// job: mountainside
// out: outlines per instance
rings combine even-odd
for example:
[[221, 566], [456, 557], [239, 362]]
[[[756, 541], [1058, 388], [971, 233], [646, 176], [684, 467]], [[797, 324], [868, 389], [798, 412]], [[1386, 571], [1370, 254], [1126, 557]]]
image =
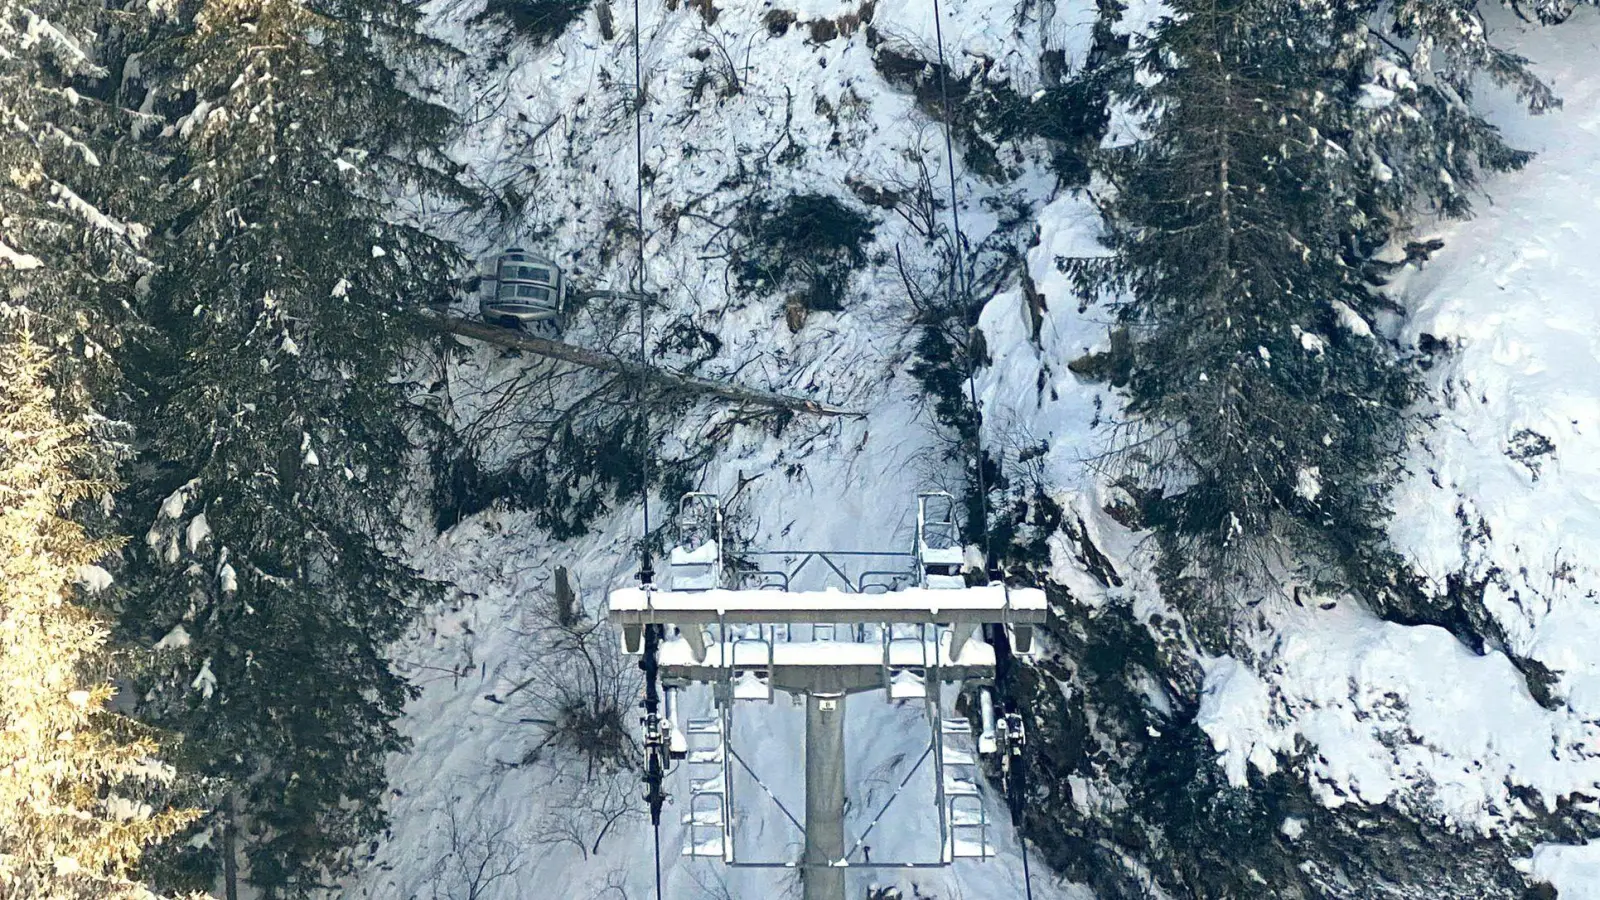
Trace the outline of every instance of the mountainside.
[[[0, 596], [0, 900], [219, 895], [227, 900], [789, 899], [841, 877], [852, 900], [1580, 900], [1600, 898], [1600, 322], [1599, 0], [268, 0], [0, 0], [0, 422], [0, 544], [11, 547]], [[968, 753], [976, 684], [917, 703], [928, 643], [868, 622], [846, 643], [832, 625], [784, 623], [782, 650], [903, 689], [795, 697], [740, 676], [725, 742], [710, 687], [671, 695], [698, 750], [670, 769], [660, 830], [647, 817], [646, 673], [607, 616], [607, 594], [665, 569], [672, 548], [748, 588], [898, 590], [916, 579], [983, 590], [885, 594], [909, 619], [1009, 589], [1045, 622], [1020, 666], [1000, 641], [950, 645], [951, 665], [993, 672], [1004, 754]], [[802, 885], [807, 740], [809, 719], [844, 723], [844, 866]], [[952, 508], [931, 542], [948, 571], [907, 571], [925, 493]], [[675, 520], [691, 492], [720, 500], [723, 546]], [[543, 320], [525, 332], [478, 302], [503, 288]], [[733, 791], [739, 868], [714, 856], [721, 848], [718, 790]], [[663, 632], [663, 657], [682, 663], [697, 632]]]
[[[922, 63], [885, 75], [873, 50], [918, 59], [934, 56], [933, 24], [926, 4], [788, 5], [789, 22], [766, 7], [644, 7], [645, 128], [648, 288], [662, 294], [649, 313], [654, 361], [860, 410], [864, 418], [764, 421], [712, 401], [657, 412], [659, 466], [692, 461], [691, 488], [721, 493], [741, 547], [904, 551], [909, 545], [917, 490], [962, 487], [962, 474], [909, 372], [917, 311], [903, 278], [936, 293], [938, 256], [948, 232], [943, 134], [908, 89]], [[553, 567], [569, 567], [588, 613], [599, 615], [607, 589], [630, 581], [641, 512], [626, 496], [582, 538], [555, 542], [539, 525], [540, 511], [478, 513], [416, 551], [426, 573], [458, 584], [460, 593], [400, 651], [404, 671], [426, 687], [406, 719], [415, 748], [395, 762], [391, 833], [347, 894], [354, 896], [465, 896], [480, 861], [508, 873], [482, 896], [650, 896], [650, 840], [634, 770], [595, 769], [542, 727], [576, 657], [545, 657]], [[526, 197], [526, 216], [504, 232], [469, 235], [484, 252], [521, 241], [539, 247], [597, 286], [627, 289], [628, 257], [612, 249], [614, 222], [631, 220], [632, 162], [630, 8], [613, 5], [613, 39], [592, 11], [544, 48], [507, 40], [501, 21], [474, 23], [477, 7], [443, 8], [430, 27], [470, 51], [471, 66], [440, 83], [479, 124], [455, 151], [474, 177]], [[754, 255], [741, 218], [758, 205], [813, 191], [870, 214], [875, 229], [862, 265], [832, 309], [793, 308], [805, 285], [741, 287], [729, 273], [728, 254]], [[954, 4], [944, 34], [956, 79], [980, 75], [1025, 98], [1045, 84], [1038, 63], [1046, 46], [1082, 60], [1093, 10], [1045, 10], [1019, 23], [1005, 4]], [[914, 765], [928, 738], [919, 714], [868, 695], [850, 706], [851, 832], [862, 829]], [[993, 162], [1008, 173], [998, 184], [962, 179], [963, 229], [973, 244], [1020, 245], [1055, 185], [1042, 142], [994, 139]], [[587, 377], [479, 346], [448, 371], [457, 423], [539, 417], [540, 410], [491, 408], [492, 393], [524, 379], [524, 391], [568, 404], [591, 385]], [[740, 708], [733, 744], [791, 810], [801, 796], [803, 719], [781, 700]], [[668, 808], [661, 836], [667, 897], [780, 896], [794, 876], [680, 859], [679, 806]], [[1000, 860], [880, 881], [940, 897], [1020, 895], [1022, 870], [1015, 839], [999, 828]], [[911, 781], [869, 841], [877, 858], [925, 858], [938, 849], [925, 778]], [[634, 356], [633, 309], [598, 303], [577, 313], [562, 339]], [[764, 855], [784, 856], [796, 836], [775, 806], [752, 796], [751, 828]], [[638, 679], [604, 630], [595, 639], [606, 671], [622, 677], [616, 700], [626, 727], [633, 728]], [[1088, 894], [1035, 873], [1037, 897], [1081, 898]], [[486, 441], [486, 465], [517, 458], [513, 438]], [[655, 528], [670, 517], [677, 498], [657, 495], [650, 513]], [[624, 446], [604, 465], [637, 467], [636, 447]], [[684, 715], [709, 710], [709, 693], [695, 690]], [[994, 799], [989, 814], [1004, 822], [1004, 805]]]
[[[1594, 892], [1593, 853], [1578, 846], [1594, 833], [1600, 750], [1588, 632], [1600, 623], [1588, 546], [1600, 532], [1584, 435], [1596, 429], [1591, 299], [1600, 268], [1583, 250], [1595, 229], [1596, 83], [1581, 63], [1600, 36], [1600, 20], [1586, 10], [1548, 31], [1499, 14], [1490, 23], [1567, 104], [1537, 118], [1491, 87], [1479, 99], [1511, 144], [1540, 154], [1522, 171], [1489, 179], [1472, 220], [1417, 233], [1444, 242], [1430, 258], [1407, 260], [1386, 291], [1406, 314], [1341, 322], [1352, 334], [1388, 334], [1414, 352], [1427, 392], [1390, 527], [1434, 613], [1384, 621], [1357, 596], [1319, 592], [1313, 577], [1284, 571], [1282, 590], [1247, 596], [1233, 654], [1211, 655], [1160, 591], [1149, 533], [1127, 527], [1128, 494], [1110, 483], [1105, 462], [1125, 416], [1118, 391], [1075, 374], [1067, 364], [1109, 348], [1115, 319], [1103, 305], [1081, 301], [1057, 260], [1104, 254], [1094, 196], [1046, 169], [1053, 142], [989, 134], [989, 171], [959, 159], [962, 223], [972, 244], [996, 248], [981, 324], [988, 362], [977, 374], [985, 444], [1015, 491], [1055, 517], [1039, 531], [1058, 608], [1034, 709], [1040, 792], [1028, 820], [1036, 897], [1523, 897], [1527, 872], [1573, 899]], [[901, 60], [934, 56], [927, 4], [645, 7], [647, 286], [662, 293], [649, 318], [658, 359], [863, 410], [863, 419], [759, 425], [706, 402], [659, 417], [661, 459], [699, 463], [692, 486], [732, 501], [738, 538], [756, 548], [894, 549], [908, 544], [912, 494], [926, 487], [962, 488], [962, 466], [909, 376], [915, 307], [896, 263], [918, 278], [937, 267], [943, 142]], [[545, 648], [553, 566], [569, 567], [590, 615], [631, 575], [640, 511], [624, 499], [582, 538], [553, 541], [534, 511], [482, 511], [415, 549], [419, 566], [458, 585], [454, 598], [399, 649], [405, 672], [425, 688], [402, 722], [416, 744], [392, 764], [391, 828], [348, 896], [650, 896], [651, 856], [632, 771], [585, 761], [542, 728], [565, 676]], [[527, 241], [610, 286], [623, 287], [608, 230], [631, 212], [630, 8], [602, 4], [545, 45], [511, 38], [475, 5], [439, 4], [427, 28], [467, 51], [463, 64], [434, 83], [476, 127], [453, 152], [474, 177], [525, 204], [508, 231], [463, 233], [477, 251]], [[867, 259], [834, 310], [786, 301], [768, 286], [746, 293], [725, 273], [746, 204], [812, 190], [836, 197], [876, 219]], [[1083, 5], [968, 2], [947, 5], [945, 39], [953, 73], [1028, 98], [1090, 58], [1096, 10]], [[920, 750], [914, 717], [870, 699], [852, 706], [852, 800], [875, 809]], [[458, 423], [499, 414], [478, 390], [522, 382], [561, 401], [583, 390], [540, 364], [475, 348], [448, 370]], [[1021, 897], [1017, 836], [1002, 827], [1000, 859], [927, 874], [861, 876], [851, 890], [895, 884], [909, 897]], [[782, 704], [741, 709], [736, 743], [787, 803], [799, 791], [801, 719]], [[668, 898], [781, 896], [792, 879], [680, 858], [678, 818], [670, 808], [661, 843]], [[628, 310], [598, 305], [581, 313], [567, 339], [629, 354]], [[623, 681], [615, 705], [631, 725], [632, 676], [601, 640], [592, 650]], [[751, 811], [770, 852], [794, 839], [771, 807]], [[906, 842], [928, 835], [929, 822], [912, 815], [879, 826]], [[651, 515], [659, 525], [674, 498], [657, 496]]]

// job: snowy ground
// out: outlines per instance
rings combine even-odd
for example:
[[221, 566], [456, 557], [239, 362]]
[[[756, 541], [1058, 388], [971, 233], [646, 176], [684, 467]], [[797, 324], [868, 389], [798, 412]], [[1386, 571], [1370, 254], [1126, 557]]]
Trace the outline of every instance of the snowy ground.
[[[863, 30], [820, 43], [810, 40], [809, 21], [855, 13], [855, 3], [803, 0], [782, 5], [800, 17], [787, 34], [773, 35], [762, 20], [771, 5], [729, 2], [708, 16], [700, 8], [643, 4], [646, 85], [646, 163], [660, 175], [647, 191], [649, 285], [664, 290], [666, 310], [653, 313], [652, 330], [682, 316], [717, 334], [724, 351], [700, 371], [821, 398], [867, 412], [865, 419], [795, 423], [778, 440], [743, 425], [734, 430], [700, 487], [731, 498], [742, 476], [759, 475], [729, 511], [739, 533], [757, 547], [908, 550], [916, 491], [960, 481], [906, 374], [911, 310], [891, 265], [876, 263], [856, 279], [844, 313], [813, 313], [798, 335], [784, 327], [782, 296], [730, 297], [717, 241], [738, 202], [817, 189], [847, 198], [846, 181], [913, 188], [919, 164], [937, 175], [944, 165], [941, 133], [875, 71]], [[484, 512], [417, 550], [418, 565], [459, 587], [459, 594], [397, 651], [404, 669], [424, 690], [402, 724], [415, 746], [392, 765], [391, 831], [345, 893], [350, 897], [639, 898], [653, 896], [652, 844], [633, 772], [587, 771], [570, 751], [529, 752], [545, 737], [539, 684], [517, 688], [549, 667], [546, 650], [531, 634], [556, 564], [571, 568], [588, 611], [599, 612], [607, 587], [631, 582], [640, 512], [624, 508], [581, 541], [551, 542], [522, 514]], [[627, 253], [607, 263], [603, 236], [632, 200], [630, 7], [612, 3], [618, 34], [606, 41], [594, 11], [547, 48], [497, 43], [494, 25], [470, 24], [482, 3], [440, 3], [431, 30], [470, 53], [459, 69], [427, 76], [427, 82], [477, 123], [454, 152], [478, 180], [531, 198], [524, 219], [509, 231], [462, 235], [472, 252], [529, 240], [554, 253], [589, 286], [627, 286]], [[1041, 45], [1081, 58], [1091, 4], [1067, 5], [1047, 20], [1014, 21], [1011, 3], [957, 0], [948, 4], [945, 40], [958, 72], [987, 57], [991, 75], [1032, 93]], [[862, 829], [921, 754], [929, 735], [915, 710], [891, 706], [880, 693], [853, 697], [849, 704], [850, 834]], [[781, 696], [775, 705], [741, 704], [733, 744], [790, 809], [803, 809], [803, 717]], [[879, 883], [940, 900], [1022, 896], [1021, 864], [1010, 828], [995, 828], [998, 859], [912, 874], [851, 872], [852, 897]], [[668, 900], [799, 896], [792, 876], [681, 858], [680, 805], [663, 817], [662, 866]], [[1031, 150], [1008, 152], [1021, 177], [1002, 187], [962, 177], [963, 223], [975, 241], [997, 225], [995, 198], [1037, 207], [1048, 199], [1052, 182]], [[914, 778], [874, 831], [874, 855], [935, 856], [938, 850], [930, 787]], [[932, 55], [930, 4], [882, 0], [871, 20], [885, 41]], [[744, 849], [775, 858], [793, 854], [794, 831], [772, 804], [745, 790]], [[480, 349], [450, 373], [460, 413], [470, 413], [472, 387], [499, 383], [525, 363]], [[928, 265], [933, 249], [907, 222], [882, 212], [876, 250], [890, 259], [899, 246], [913, 268]], [[580, 313], [567, 338], [600, 347], [617, 335], [618, 312], [601, 306]], [[1033, 894], [1041, 900], [1089, 900], [1086, 893], [1036, 871]], [[692, 409], [673, 441], [693, 443], [720, 412], [705, 404]], [[1044, 219], [1065, 232], [1093, 224], [1069, 202]], [[709, 697], [691, 692], [685, 714], [704, 713]], [[990, 817], [1005, 823], [1004, 806], [991, 797]], [[1021, 397], [1020, 382], [989, 389]], [[682, 797], [687, 787], [675, 775], [667, 788]], [[1036, 253], [1035, 270], [1050, 269], [1050, 256]], [[694, 212], [666, 221], [666, 208]], [[1031, 391], [1035, 370], [1019, 375]]]
[[[1556, 673], [1559, 707], [1528, 728], [1571, 737], [1517, 752], [1513, 727], [1502, 727], [1510, 745], [1486, 757], [1485, 768], [1513, 780], [1564, 758], [1569, 789], [1594, 798], [1600, 774], [1600, 655], [1600, 458], [1600, 257], [1594, 252], [1600, 229], [1600, 83], [1591, 64], [1600, 50], [1600, 14], [1584, 8], [1561, 28], [1540, 31], [1504, 18], [1497, 23], [1566, 101], [1563, 110], [1538, 118], [1523, 116], [1505, 96], [1496, 97], [1496, 118], [1513, 142], [1541, 154], [1524, 171], [1496, 179], [1475, 220], [1445, 231], [1446, 247], [1407, 287], [1414, 314], [1411, 331], [1449, 340], [1453, 349], [1436, 367], [1437, 387], [1446, 399], [1437, 426], [1417, 454], [1415, 476], [1399, 499], [1395, 536], [1425, 574], [1441, 580], [1452, 570], [1486, 582], [1485, 602], [1506, 632], [1509, 651], [1540, 661]], [[1600, 847], [1540, 847], [1532, 861], [1533, 873], [1559, 888], [1563, 900], [1600, 899]], [[1504, 705], [1533, 712], [1514, 682], [1500, 693]], [[1497, 710], [1478, 710], [1477, 720], [1498, 720]], [[1560, 790], [1553, 782], [1539, 791], [1548, 800]]]
[[[1583, 9], [1567, 26], [1542, 32], [1495, 20], [1567, 100], [1565, 110], [1531, 119], [1490, 92], [1495, 116], [1516, 143], [1542, 152], [1527, 171], [1493, 180], [1475, 221], [1443, 227], [1446, 248], [1399, 287], [1415, 316], [1407, 329], [1451, 342], [1430, 373], [1440, 416], [1413, 454], [1412, 477], [1397, 495], [1396, 539], [1429, 578], [1488, 578], [1488, 599], [1514, 650], [1558, 671], [1559, 709], [1539, 707], [1503, 654], [1474, 655], [1441, 629], [1384, 624], [1346, 601], [1325, 609], [1270, 603], [1273, 636], [1258, 665], [1209, 659], [1202, 722], [1231, 778], [1280, 766], [1283, 753], [1308, 753], [1316, 792], [1327, 803], [1384, 803], [1488, 833], [1513, 830], [1526, 811], [1513, 796], [1525, 788], [1546, 805], [1600, 785], [1600, 606], [1593, 597], [1600, 546], [1600, 387], [1596, 384], [1600, 209], [1600, 80], [1586, 70], [1600, 48], [1600, 16]], [[884, 185], [906, 176], [908, 150], [942, 167], [937, 132], [873, 70], [862, 33], [814, 45], [802, 26], [772, 37], [762, 21], [766, 5], [728, 3], [716, 17], [647, 3], [643, 13], [652, 104], [646, 120], [649, 165], [663, 175], [651, 188], [651, 284], [667, 285], [670, 314], [691, 315], [725, 342], [708, 373], [740, 366], [739, 378], [864, 408], [865, 419], [806, 425], [777, 439], [740, 427], [709, 471], [704, 489], [731, 495], [741, 475], [757, 474], [733, 514], [755, 546], [896, 549], [908, 546], [914, 491], [957, 481], [905, 375], [907, 305], [883, 266], [858, 278], [844, 314], [815, 314], [796, 336], [783, 327], [780, 297], [730, 298], [707, 242], [748, 187], [726, 188], [727, 175], [792, 143], [808, 149], [794, 166], [750, 169], [762, 192], [812, 187], [840, 193], [846, 176]], [[352, 897], [465, 897], [475, 877], [489, 898], [640, 898], [652, 896], [650, 828], [633, 812], [607, 826], [585, 809], [639, 810], [633, 777], [575, 770], [571, 753], [528, 754], [544, 737], [532, 688], [514, 690], [540, 669], [541, 646], [528, 635], [556, 564], [571, 568], [590, 612], [600, 609], [606, 588], [630, 581], [637, 509], [610, 516], [587, 539], [552, 543], [522, 514], [482, 513], [419, 549], [417, 562], [461, 591], [398, 651], [406, 671], [425, 689], [403, 723], [416, 746], [393, 763], [392, 830], [346, 893]], [[627, 270], [601, 261], [606, 218], [632, 201], [626, 6], [614, 5], [618, 37], [602, 40], [594, 13], [546, 49], [508, 45], [503, 62], [490, 66], [486, 26], [466, 25], [480, 4], [441, 3], [434, 31], [472, 52], [460, 70], [436, 76], [442, 95], [482, 120], [456, 152], [484, 182], [516, 186], [532, 200], [521, 232], [474, 235], [474, 252], [546, 232], [567, 263], [594, 284], [625, 285]], [[1095, 210], [1076, 195], [1054, 197], [1035, 160], [1020, 156], [1021, 178], [1003, 189], [963, 178], [966, 222], [978, 236], [997, 225], [984, 201], [1008, 192], [1030, 205], [1040, 232], [1027, 264], [1048, 305], [1036, 342], [1020, 289], [1001, 292], [982, 316], [994, 365], [979, 378], [990, 447], [1049, 444], [1037, 470], [1103, 551], [1119, 562], [1138, 555], [1130, 537], [1100, 513], [1106, 498], [1092, 471], [1116, 398], [1071, 376], [1065, 363], [1106, 340], [1102, 310], [1080, 309], [1053, 260], [1095, 252]], [[1053, 20], [1014, 23], [1009, 2], [966, 0], [946, 6], [958, 69], [982, 52], [998, 57], [994, 69], [1027, 88], [1040, 46], [1082, 51], [1084, 9], [1063, 3]], [[869, 695], [850, 703], [852, 814], [881, 802], [927, 740], [911, 714]], [[800, 796], [802, 717], [781, 701], [741, 708], [735, 745], [791, 808]], [[663, 872], [670, 900], [798, 896], [784, 877], [680, 858], [676, 808], [662, 831]], [[1016, 837], [999, 828], [1000, 859], [911, 876], [859, 875], [854, 892], [877, 880], [945, 900], [1021, 896]], [[1543, 847], [1528, 864], [1568, 899], [1594, 897], [1600, 863], [1596, 848]], [[929, 3], [883, 0], [874, 25], [909, 46], [932, 47]], [[723, 50], [742, 89], [716, 101], [692, 102], [700, 49]], [[781, 855], [794, 839], [780, 813], [755, 805], [746, 824], [761, 849]], [[930, 816], [884, 819], [885, 847], [931, 841]], [[1053, 574], [1090, 603], [1101, 593], [1062, 542]], [[483, 383], [518, 363], [483, 351], [460, 364], [460, 384]], [[1088, 893], [1034, 870], [1039, 900], [1090, 900]], [[888, 221], [876, 248], [927, 252], [903, 223]], [[800, 23], [854, 9], [834, 0], [796, 0]], [[608, 334], [604, 309], [577, 323], [572, 338], [601, 344]], [[694, 442], [715, 411], [700, 407], [675, 440]], [[661, 224], [658, 210], [693, 203], [707, 216]], [[1145, 605], [1161, 602], [1134, 576], [1121, 589]]]
[[1441, 231], [1446, 246], [1404, 288], [1414, 313], [1409, 332], [1450, 342], [1432, 372], [1444, 404], [1416, 457], [1414, 477], [1399, 498], [1395, 537], [1442, 593], [1445, 574], [1464, 571], [1473, 581], [1487, 580], [1485, 602], [1506, 631], [1510, 651], [1539, 660], [1561, 674], [1559, 693], [1576, 715], [1600, 720], [1600, 603], [1594, 595], [1600, 580], [1600, 391], [1595, 378], [1600, 362], [1600, 262], [1595, 253], [1600, 211], [1600, 86], [1590, 65], [1600, 44], [1600, 22], [1590, 9], [1557, 30], [1526, 29], [1514, 42], [1565, 100], [1565, 108], [1540, 118], [1521, 115], [1505, 96], [1496, 96], [1497, 117], [1513, 143], [1540, 153], [1525, 171], [1496, 179], [1475, 220]]
[[[1409, 477], [1395, 496], [1394, 539], [1441, 595], [1451, 575], [1486, 584], [1485, 602], [1508, 636], [1505, 650], [1540, 661], [1556, 673], [1556, 709], [1541, 708], [1502, 652], [1475, 655], [1442, 629], [1384, 624], [1348, 602], [1329, 609], [1286, 607], [1276, 615], [1275, 637], [1259, 673], [1231, 659], [1210, 661], [1202, 719], [1234, 781], [1242, 782], [1247, 764], [1271, 771], [1280, 755], [1300, 747], [1309, 757], [1314, 790], [1327, 803], [1386, 803], [1481, 833], [1511, 833], [1531, 812], [1517, 797], [1524, 787], [1545, 808], [1563, 799], [1595, 796], [1600, 777], [1600, 569], [1600, 316], [1594, 301], [1600, 292], [1600, 85], [1591, 64], [1600, 46], [1600, 16], [1585, 8], [1560, 28], [1539, 29], [1499, 15], [1491, 23], [1566, 100], [1563, 110], [1531, 118], [1500, 92], [1485, 90], [1482, 102], [1513, 143], [1540, 153], [1524, 171], [1492, 179], [1472, 221], [1437, 228], [1445, 247], [1398, 282], [1395, 296], [1413, 312], [1403, 337], [1420, 346], [1424, 334], [1448, 343], [1427, 373], [1437, 417], [1412, 452]], [[1531, 861], [1532, 872], [1560, 887], [1562, 899], [1600, 897], [1600, 859], [1594, 848], [1545, 847]]]

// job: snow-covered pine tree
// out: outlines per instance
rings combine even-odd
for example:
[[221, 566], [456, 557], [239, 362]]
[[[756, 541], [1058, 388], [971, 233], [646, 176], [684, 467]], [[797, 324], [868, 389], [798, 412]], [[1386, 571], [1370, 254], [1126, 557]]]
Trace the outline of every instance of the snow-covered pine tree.
[[125, 220], [127, 209], [115, 202], [138, 151], [113, 149], [113, 143], [128, 134], [128, 113], [97, 98], [98, 88], [112, 76], [99, 60], [97, 35], [106, 13], [99, 0], [0, 0], [0, 116], [6, 135], [0, 142], [0, 278], [4, 279], [6, 301], [32, 310], [34, 326], [52, 346], [65, 349], [51, 367], [59, 400], [81, 410], [92, 404], [114, 373], [112, 351], [120, 342], [118, 327], [127, 321], [121, 306], [137, 276], [150, 268], [141, 251], [148, 232], [141, 224]]
[[172, 780], [174, 770], [157, 759], [155, 735], [106, 708], [114, 692], [108, 681], [107, 627], [76, 602], [79, 590], [104, 590], [111, 576], [97, 565], [115, 552], [115, 542], [93, 538], [73, 517], [74, 508], [97, 501], [110, 487], [82, 476], [95, 452], [83, 426], [65, 424], [55, 410], [46, 350], [35, 340], [27, 323], [35, 317], [10, 306], [0, 327], [0, 896], [95, 900], [152, 897], [148, 890], [128, 877], [147, 845], [181, 830], [199, 811], [151, 808], [150, 788]]
[[1327, 136], [1347, 120], [1338, 102], [1345, 35], [1354, 23], [1348, 11], [1290, 0], [1178, 0], [1135, 53], [1142, 76], [1125, 84], [1120, 100], [1144, 117], [1144, 134], [1106, 154], [1101, 167], [1116, 189], [1106, 208], [1110, 258], [1067, 262], [1086, 292], [1114, 295], [1131, 339], [1130, 407], [1145, 434], [1126, 456], [1148, 501], [1146, 511], [1181, 567], [1198, 561], [1216, 586], [1256, 564], [1273, 539], [1295, 531], [1340, 557], [1373, 538], [1385, 514], [1382, 485], [1404, 440], [1403, 407], [1412, 395], [1411, 380], [1391, 349], [1357, 322], [1372, 300], [1340, 249], [1360, 223], [1356, 202], [1367, 175]]
[[163, 137], [175, 171], [147, 315], [159, 326], [143, 429], [158, 491], [141, 498], [140, 510], [159, 508], [124, 622], [153, 639], [181, 624], [188, 642], [149, 693], [145, 713], [186, 736], [187, 758], [197, 769], [228, 784], [212, 848], [193, 862], [206, 878], [220, 864], [231, 893], [237, 874], [269, 897], [304, 896], [342, 869], [355, 842], [383, 827], [384, 756], [404, 745], [393, 724], [412, 690], [384, 655], [433, 588], [397, 556], [409, 452], [405, 386], [397, 382], [413, 308], [443, 290], [455, 260], [446, 247], [398, 220], [381, 200], [389, 191], [432, 191], [445, 179], [433, 155], [450, 116], [406, 93], [382, 54], [412, 37], [410, 4], [367, 0], [204, 0], [186, 6], [174, 34], [146, 49], [147, 68], [163, 99], [182, 113]]
[[1407, 222], [1414, 208], [1455, 216], [1470, 212], [1470, 193], [1481, 172], [1519, 169], [1532, 155], [1506, 145], [1499, 132], [1472, 108], [1473, 85], [1481, 76], [1516, 93], [1536, 113], [1560, 104], [1557, 96], [1530, 70], [1528, 60], [1496, 46], [1476, 2], [1465, 0], [1408, 0], [1398, 3], [1365, 2], [1350, 8], [1342, 41], [1346, 51], [1335, 61], [1348, 77], [1342, 92], [1329, 98], [1344, 110], [1349, 127], [1329, 136], [1367, 168], [1363, 206], [1372, 216], [1376, 240], [1381, 244], [1393, 224]]
[[[121, 389], [119, 348], [132, 322], [126, 306], [138, 276], [149, 271], [146, 228], [128, 218], [134, 181], [148, 169], [146, 156], [126, 139], [137, 116], [108, 98], [117, 81], [103, 59], [109, 11], [100, 0], [0, 0], [0, 117], [7, 134], [0, 148], [0, 379], [0, 691], [0, 896], [147, 897], [149, 893], [128, 877], [147, 847], [186, 825], [197, 813], [162, 808], [174, 770], [156, 759], [156, 734], [106, 710], [112, 674], [107, 627], [92, 614], [105, 595], [79, 591], [79, 583], [102, 589], [111, 577], [97, 566], [114, 553], [115, 543], [94, 538], [107, 524], [109, 494], [124, 428], [102, 417]], [[131, 26], [141, 19], [138, 10], [114, 14]]]
[[1302, 0], [1181, 1], [1130, 51], [1141, 78], [1121, 82], [1115, 99], [1145, 117], [1141, 136], [1103, 154], [1101, 168], [1117, 190], [1106, 211], [1111, 259], [1068, 261], [1086, 292], [1115, 294], [1130, 338], [1132, 406], [1145, 436], [1129, 455], [1155, 523], [1180, 551], [1173, 562], [1204, 561], [1211, 575], [1232, 574], [1273, 539], [1297, 532], [1301, 549], [1325, 553], [1359, 580], [1382, 539], [1384, 479], [1393, 471], [1406, 434], [1402, 413], [1414, 382], [1370, 325], [1387, 300], [1369, 287], [1368, 259], [1422, 211], [1466, 214], [1469, 190], [1482, 171], [1517, 168], [1528, 160], [1470, 107], [1470, 82], [1479, 73], [1513, 89], [1535, 112], [1558, 101], [1521, 58], [1495, 47], [1474, 4], [1468, 2], [1332, 5]]

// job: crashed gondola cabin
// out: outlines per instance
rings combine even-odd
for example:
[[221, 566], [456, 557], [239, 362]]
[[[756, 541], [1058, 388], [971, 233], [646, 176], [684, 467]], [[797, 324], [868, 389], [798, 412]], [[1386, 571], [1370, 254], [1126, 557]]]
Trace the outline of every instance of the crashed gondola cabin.
[[565, 280], [561, 268], [552, 261], [514, 246], [497, 256], [486, 258], [480, 266], [480, 312], [484, 321], [513, 328], [524, 328], [535, 323], [547, 322], [559, 326], [565, 303]]

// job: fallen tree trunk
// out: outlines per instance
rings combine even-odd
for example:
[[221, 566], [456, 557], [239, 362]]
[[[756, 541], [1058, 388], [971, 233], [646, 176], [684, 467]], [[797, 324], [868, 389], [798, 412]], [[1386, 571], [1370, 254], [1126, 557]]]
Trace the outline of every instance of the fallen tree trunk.
[[604, 371], [614, 372], [682, 391], [712, 395], [727, 400], [794, 412], [825, 416], [862, 416], [863, 413], [826, 405], [811, 399], [727, 383], [643, 364], [635, 360], [615, 356], [503, 328], [451, 317], [426, 317], [422, 320], [430, 327], [460, 336]]

